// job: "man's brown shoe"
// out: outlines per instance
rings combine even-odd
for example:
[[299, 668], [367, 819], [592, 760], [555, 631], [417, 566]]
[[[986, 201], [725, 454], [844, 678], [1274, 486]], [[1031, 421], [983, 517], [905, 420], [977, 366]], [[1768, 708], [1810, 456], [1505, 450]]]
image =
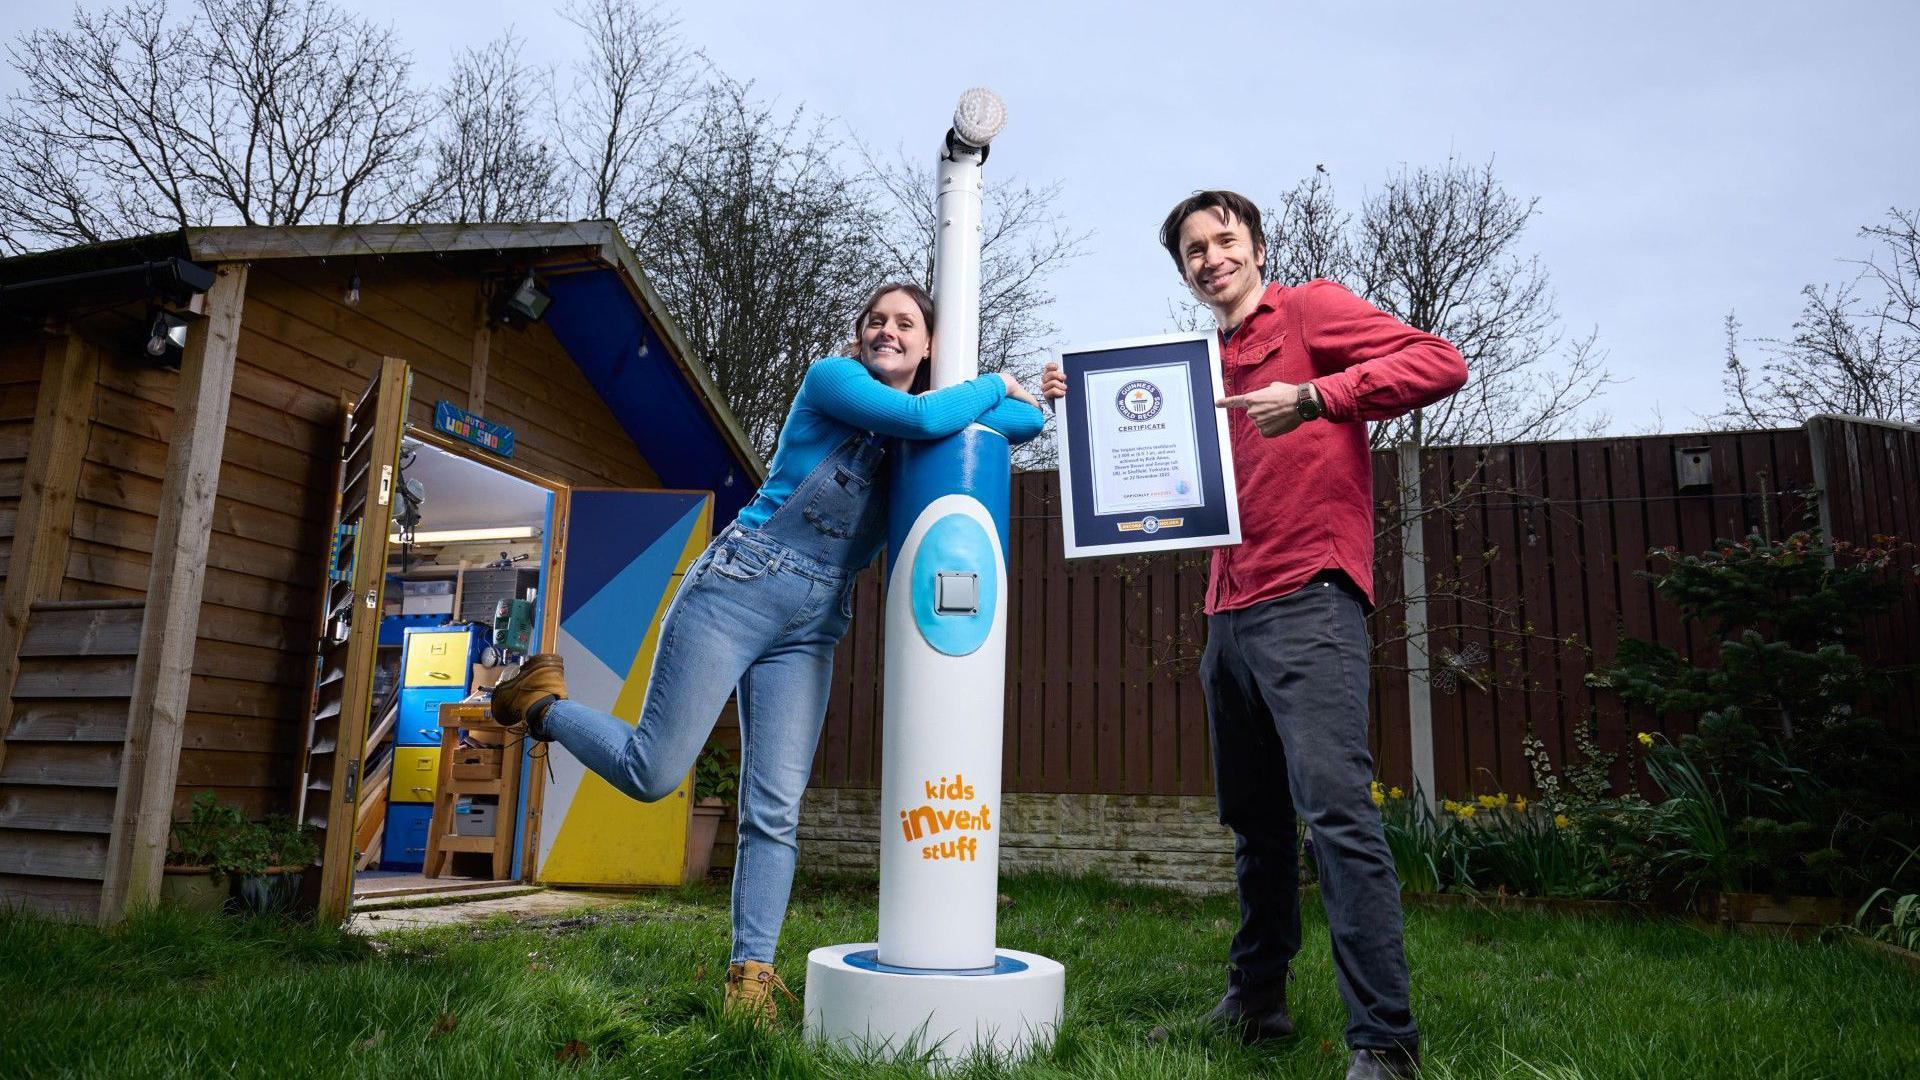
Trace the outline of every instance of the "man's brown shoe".
[[798, 998], [786, 987], [771, 964], [749, 960], [730, 963], [725, 980], [725, 1007], [729, 1010], [741, 1010], [762, 1027], [772, 1028], [777, 1016], [777, 1002], [774, 996], [776, 990], [797, 1002]]
[[1357, 1048], [1353, 1051], [1349, 1070], [1346, 1075], [1347, 1080], [1410, 1080], [1418, 1075], [1420, 1070], [1420, 1058], [1417, 1051], [1403, 1048], [1385, 1049]]
[[1239, 1035], [1244, 1043], [1250, 1044], [1264, 1040], [1288, 1037], [1294, 1034], [1295, 1026], [1288, 1010], [1286, 994], [1288, 975], [1284, 972], [1276, 978], [1258, 984], [1239, 969], [1229, 966], [1228, 971], [1228, 989], [1224, 997], [1207, 1018], [1209, 1022], [1226, 1027]]
[[550, 738], [536, 718], [551, 701], [567, 699], [563, 659], [556, 653], [543, 653], [530, 657], [519, 666], [515, 673], [497, 684], [492, 691], [492, 711], [496, 723], [511, 728], [524, 729], [533, 739], [544, 740]]

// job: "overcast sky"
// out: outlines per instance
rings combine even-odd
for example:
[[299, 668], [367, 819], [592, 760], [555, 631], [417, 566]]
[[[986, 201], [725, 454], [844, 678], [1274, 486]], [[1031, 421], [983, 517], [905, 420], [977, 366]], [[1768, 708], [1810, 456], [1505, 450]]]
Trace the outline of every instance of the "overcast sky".
[[[1920, 3], [1626, 2], [1235, 4], [980, 2], [958, 5], [711, 0], [676, 5], [684, 35], [724, 71], [782, 103], [836, 116], [865, 144], [931, 155], [961, 89], [989, 84], [1008, 101], [1012, 121], [995, 147], [988, 173], [1063, 184], [1061, 209], [1071, 227], [1091, 232], [1090, 255], [1056, 278], [1054, 319], [1067, 343], [1168, 330], [1167, 303], [1182, 291], [1153, 233], [1168, 207], [1195, 187], [1232, 187], [1265, 204], [1323, 163], [1349, 208], [1395, 166], [1493, 158], [1507, 190], [1541, 200], [1526, 242], [1544, 260], [1570, 330], [1596, 327], [1620, 378], [1604, 405], [1618, 431], [1644, 430], [1658, 408], [1667, 430], [1685, 430], [1719, 409], [1723, 315], [1735, 310], [1751, 335], [1787, 334], [1805, 284], [1849, 277], [1844, 259], [1865, 253], [1855, 231], [1894, 205], [1920, 205]], [[527, 40], [526, 60], [558, 64], [573, 54], [575, 31], [536, 0], [338, 0], [394, 27], [414, 51], [423, 83], [441, 77], [455, 48], [481, 44], [510, 24]], [[60, 8], [8, 3], [0, 19], [7, 40]]]

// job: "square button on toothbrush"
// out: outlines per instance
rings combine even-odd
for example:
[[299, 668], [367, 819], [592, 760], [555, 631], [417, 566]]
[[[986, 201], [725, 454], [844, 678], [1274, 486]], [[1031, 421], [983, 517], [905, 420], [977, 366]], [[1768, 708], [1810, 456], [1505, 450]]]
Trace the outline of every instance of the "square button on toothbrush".
[[936, 579], [935, 613], [942, 615], [977, 615], [979, 608], [978, 574], [971, 572], [943, 572], [937, 572]]

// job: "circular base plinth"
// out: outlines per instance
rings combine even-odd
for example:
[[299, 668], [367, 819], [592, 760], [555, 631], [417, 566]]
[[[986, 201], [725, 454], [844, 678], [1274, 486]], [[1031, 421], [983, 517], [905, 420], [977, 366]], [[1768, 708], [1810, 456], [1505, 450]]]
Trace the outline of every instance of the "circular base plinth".
[[908, 1051], [951, 1063], [983, 1051], [1005, 1061], [1050, 1046], [1062, 1015], [1065, 971], [1060, 963], [1038, 955], [1010, 950], [997, 950], [998, 966], [994, 973], [901, 973], [876, 967], [864, 956], [877, 948], [869, 943], [818, 948], [809, 954], [804, 997], [805, 1034], [811, 1040], [826, 1041], [860, 1054], [893, 1055]]

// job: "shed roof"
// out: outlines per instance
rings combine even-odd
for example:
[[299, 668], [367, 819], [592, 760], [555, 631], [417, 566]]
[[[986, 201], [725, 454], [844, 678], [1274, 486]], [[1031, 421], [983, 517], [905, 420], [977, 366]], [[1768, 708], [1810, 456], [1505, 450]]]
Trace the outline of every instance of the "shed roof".
[[144, 260], [179, 258], [210, 264], [281, 259], [322, 259], [579, 252], [581, 262], [542, 277], [553, 300], [542, 320], [573, 359], [666, 486], [714, 490], [716, 521], [731, 520], [765, 477], [765, 466], [643, 271], [635, 255], [610, 220], [580, 222], [200, 227], [0, 259], [0, 284], [62, 276]]

